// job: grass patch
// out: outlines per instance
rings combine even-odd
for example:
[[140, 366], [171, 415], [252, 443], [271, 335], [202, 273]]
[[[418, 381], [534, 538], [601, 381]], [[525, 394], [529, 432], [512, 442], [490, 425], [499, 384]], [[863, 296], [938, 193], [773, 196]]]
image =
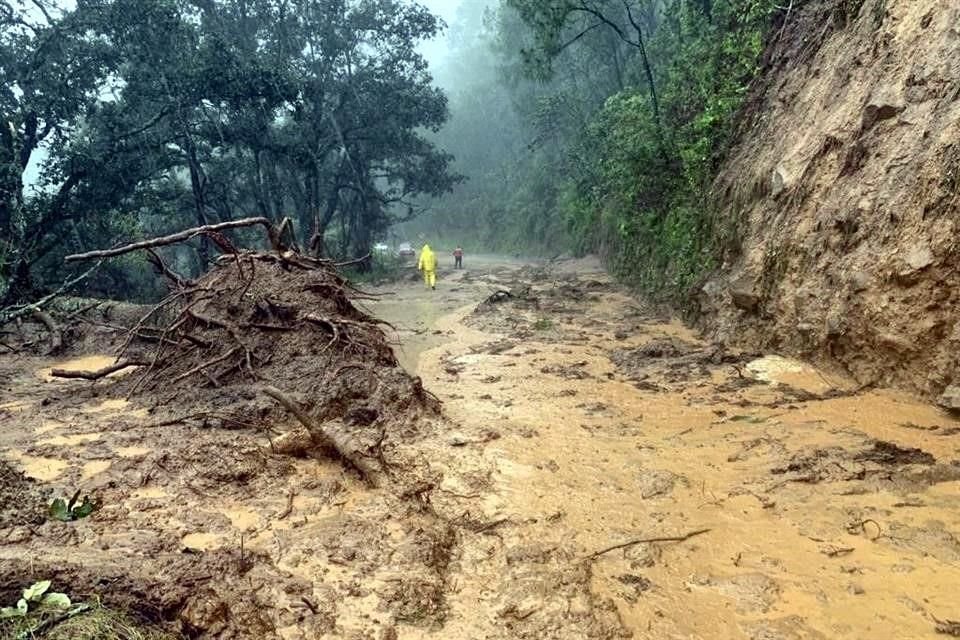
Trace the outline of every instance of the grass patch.
[[152, 626], [139, 623], [124, 613], [98, 605], [91, 606], [74, 614], [70, 615], [77, 607], [66, 612], [41, 609], [30, 613], [26, 617], [0, 621], [0, 638], [6, 640], [183, 640], [183, 637]]

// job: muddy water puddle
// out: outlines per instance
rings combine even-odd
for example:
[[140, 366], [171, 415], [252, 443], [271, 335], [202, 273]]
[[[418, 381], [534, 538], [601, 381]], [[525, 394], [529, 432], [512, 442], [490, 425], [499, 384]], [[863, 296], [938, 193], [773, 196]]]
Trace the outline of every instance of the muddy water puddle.
[[69, 466], [67, 462], [54, 458], [32, 456], [14, 451], [9, 454], [21, 467], [24, 473], [29, 477], [44, 482], [49, 482], [55, 480], [60, 477]]
[[181, 539], [181, 543], [184, 548], [196, 551], [206, 551], [221, 546], [224, 541], [224, 536], [218, 534], [198, 532], [185, 535]]

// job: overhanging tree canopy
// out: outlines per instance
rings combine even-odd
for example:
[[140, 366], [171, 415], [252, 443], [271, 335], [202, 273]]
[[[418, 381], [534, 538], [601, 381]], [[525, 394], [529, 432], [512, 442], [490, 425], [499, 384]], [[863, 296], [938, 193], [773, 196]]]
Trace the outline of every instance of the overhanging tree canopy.
[[[8, 301], [31, 296], [31, 273], [54, 271], [62, 254], [138, 234], [145, 225], [153, 233], [189, 223], [206, 224], [252, 215], [295, 219], [300, 241], [318, 253], [361, 256], [394, 219], [414, 216], [413, 196], [442, 194], [457, 181], [449, 169], [451, 157], [437, 149], [422, 133], [439, 128], [448, 116], [446, 98], [433, 84], [425, 60], [415, 51], [418, 41], [436, 36], [442, 24], [421, 5], [396, 0], [80, 0], [72, 11], [58, 11], [46, 0], [33, 0], [31, 7], [0, 0], [0, 233], [0, 296]], [[28, 167], [40, 166], [40, 178], [24, 191]], [[193, 269], [202, 268], [210, 256], [202, 243]]]

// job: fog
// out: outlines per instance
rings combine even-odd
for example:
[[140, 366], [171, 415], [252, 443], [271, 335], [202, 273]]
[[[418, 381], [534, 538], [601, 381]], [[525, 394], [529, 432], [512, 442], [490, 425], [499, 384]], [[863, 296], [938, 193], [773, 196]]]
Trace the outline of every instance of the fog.
[[426, 57], [432, 69], [437, 69], [445, 64], [449, 55], [449, 39], [451, 26], [455, 25], [461, 5], [467, 3], [483, 3], [485, 0], [420, 0], [420, 3], [429, 9], [446, 23], [447, 27], [441, 35], [434, 39], [421, 44], [418, 48], [422, 55]]

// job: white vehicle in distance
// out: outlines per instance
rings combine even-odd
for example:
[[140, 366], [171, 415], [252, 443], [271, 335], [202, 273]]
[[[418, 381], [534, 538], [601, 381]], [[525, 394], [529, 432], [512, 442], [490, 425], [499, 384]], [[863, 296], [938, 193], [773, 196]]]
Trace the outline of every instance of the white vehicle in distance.
[[416, 253], [412, 247], [411, 243], [401, 243], [398, 247], [397, 255], [400, 257], [415, 257]]

